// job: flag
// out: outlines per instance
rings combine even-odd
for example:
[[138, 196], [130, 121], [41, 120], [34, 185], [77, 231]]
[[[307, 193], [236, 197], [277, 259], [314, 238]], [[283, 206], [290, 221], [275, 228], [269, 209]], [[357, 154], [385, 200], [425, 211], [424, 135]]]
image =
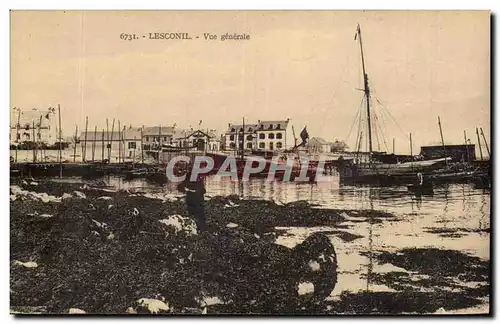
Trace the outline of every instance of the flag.
[[306, 125], [302, 131], [301, 130], [300, 136], [302, 140], [302, 143], [298, 146], [302, 146], [306, 144], [308, 139], [309, 139], [309, 135], [306, 128], [308, 127]]

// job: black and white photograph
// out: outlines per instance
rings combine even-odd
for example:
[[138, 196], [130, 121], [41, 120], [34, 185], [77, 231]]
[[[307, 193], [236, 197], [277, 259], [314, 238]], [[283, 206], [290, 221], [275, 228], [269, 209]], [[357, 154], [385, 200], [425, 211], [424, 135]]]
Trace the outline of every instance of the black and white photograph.
[[233, 315], [408, 315], [491, 315], [491, 216], [492, 167], [491, 38], [492, 12], [485, 10], [224, 10], [10, 10], [10, 93], [9, 308], [11, 316], [36, 315], [208, 316]]

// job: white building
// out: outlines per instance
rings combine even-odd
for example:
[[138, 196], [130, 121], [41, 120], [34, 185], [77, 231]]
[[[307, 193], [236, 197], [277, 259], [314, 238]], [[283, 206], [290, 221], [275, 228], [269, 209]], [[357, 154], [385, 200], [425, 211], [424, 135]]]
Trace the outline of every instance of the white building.
[[101, 160], [109, 158], [110, 162], [114, 162], [127, 159], [137, 160], [142, 155], [141, 144], [141, 128], [136, 127], [122, 130], [122, 132], [116, 131], [111, 132], [101, 131], [94, 132], [94, 130], [80, 133], [79, 144], [76, 144], [77, 156], [81, 156], [83, 161], [91, 161], [93, 156], [95, 160]]
[[255, 132], [258, 125], [256, 124], [245, 124], [244, 129], [242, 124], [229, 124], [229, 127], [225, 134], [225, 150], [240, 150], [242, 144], [246, 150], [251, 150], [256, 149]]
[[289, 118], [288, 120], [266, 121], [259, 120], [257, 124], [245, 124], [244, 130], [242, 124], [229, 124], [228, 130], [225, 132], [224, 145], [226, 150], [232, 150], [241, 149], [242, 144], [246, 150], [271, 151], [280, 151], [292, 148], [295, 144]]
[[270, 151], [281, 151], [287, 149], [293, 148], [295, 144], [293, 134], [290, 123], [289, 119], [285, 120], [271, 121], [259, 121], [258, 126], [255, 132], [256, 138], [256, 146], [257, 150]]
[[331, 150], [331, 143], [320, 137], [314, 137], [309, 140], [307, 147], [309, 152], [312, 153], [329, 153]]

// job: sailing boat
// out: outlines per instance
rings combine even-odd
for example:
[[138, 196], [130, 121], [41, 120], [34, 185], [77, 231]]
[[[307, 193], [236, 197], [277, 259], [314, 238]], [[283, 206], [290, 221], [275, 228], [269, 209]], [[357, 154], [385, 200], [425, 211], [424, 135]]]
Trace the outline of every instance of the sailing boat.
[[368, 161], [361, 162], [357, 159], [350, 161], [342, 161], [338, 168], [339, 172], [340, 180], [344, 182], [363, 182], [368, 183], [385, 181], [393, 181], [407, 177], [416, 176], [416, 172], [424, 172], [439, 168], [452, 158], [445, 157], [437, 159], [421, 161], [414, 161], [413, 157], [411, 162], [397, 163], [383, 163], [378, 161], [374, 158], [374, 154], [372, 140], [372, 130], [371, 109], [370, 105], [371, 101], [371, 92], [365, 65], [363, 49], [361, 29], [358, 23], [355, 36], [355, 40], [359, 40], [363, 78], [363, 87], [364, 97], [366, 104], [368, 143]]

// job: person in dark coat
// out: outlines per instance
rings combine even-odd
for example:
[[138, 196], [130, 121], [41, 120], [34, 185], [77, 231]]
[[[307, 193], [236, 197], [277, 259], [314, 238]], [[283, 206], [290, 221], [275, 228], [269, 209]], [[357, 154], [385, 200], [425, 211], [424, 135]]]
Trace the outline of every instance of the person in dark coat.
[[178, 190], [186, 194], [186, 201], [189, 217], [194, 220], [197, 226], [199, 233], [207, 231], [206, 219], [205, 214], [205, 205], [204, 196], [206, 192], [203, 179], [200, 175], [195, 180], [191, 181], [191, 176], [192, 168], [189, 167], [186, 176], [185, 180], [178, 185]]

